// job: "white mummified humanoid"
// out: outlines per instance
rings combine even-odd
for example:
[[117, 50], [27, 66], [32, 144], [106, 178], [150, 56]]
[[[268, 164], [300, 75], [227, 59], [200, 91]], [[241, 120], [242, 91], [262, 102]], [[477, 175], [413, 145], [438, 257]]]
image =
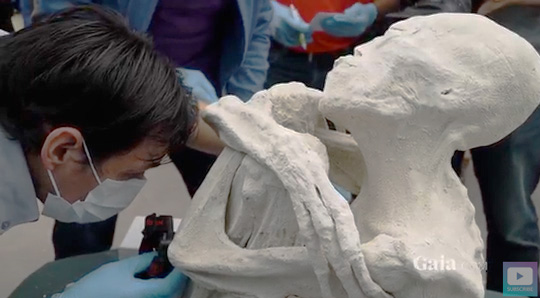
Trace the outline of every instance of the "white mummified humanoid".
[[[295, 83], [277, 86], [257, 94], [246, 105], [233, 97], [226, 97], [208, 108], [204, 116], [218, 131], [229, 148], [222, 153], [198, 193], [169, 250], [170, 261], [192, 278], [192, 287], [185, 297], [293, 297], [314, 298], [318, 297], [483, 298], [483, 285], [479, 263], [483, 262], [480, 232], [474, 220], [474, 209], [463, 186], [451, 168], [450, 159], [455, 149], [463, 150], [496, 142], [523, 123], [540, 102], [540, 57], [524, 39], [481, 16], [461, 14], [440, 14], [427, 17], [417, 17], [393, 25], [385, 35], [357, 48], [354, 55], [340, 58], [329, 76], [323, 93]], [[350, 206], [333, 188], [327, 174], [335, 181], [360, 195]], [[328, 131], [324, 117], [349, 131], [351, 135]], [[431, 261], [430, 266], [419, 264], [418, 260]]]

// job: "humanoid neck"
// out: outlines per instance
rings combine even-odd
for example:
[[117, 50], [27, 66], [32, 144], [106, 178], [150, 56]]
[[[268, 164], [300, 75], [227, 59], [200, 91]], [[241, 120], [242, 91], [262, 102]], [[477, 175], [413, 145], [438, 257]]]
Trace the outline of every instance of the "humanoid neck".
[[[422, 212], [422, 206], [430, 204], [400, 204], [408, 200], [430, 200], [435, 197], [441, 198], [459, 196], [466, 196], [466, 191], [451, 167], [451, 159], [455, 147], [441, 130], [407, 126], [387, 127], [375, 130], [365, 129], [358, 132], [353, 132], [353, 136], [357, 142], [365, 159], [367, 175], [362, 186], [362, 190], [356, 201], [351, 205], [363, 242], [367, 241], [378, 233], [376, 226], [386, 224], [380, 222], [381, 218], [390, 218], [395, 222], [387, 224], [394, 224], [401, 221], [406, 225], [408, 221], [407, 217]], [[369, 204], [369, 208], [365, 208], [365, 204]]]

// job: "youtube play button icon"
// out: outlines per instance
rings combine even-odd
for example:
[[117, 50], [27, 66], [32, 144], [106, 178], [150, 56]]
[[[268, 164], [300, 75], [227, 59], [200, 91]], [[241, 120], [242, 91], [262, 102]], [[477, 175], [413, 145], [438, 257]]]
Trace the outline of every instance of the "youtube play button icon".
[[529, 267], [510, 267], [512, 268], [508, 268], [507, 277], [507, 281], [508, 285], [519, 286], [528, 286], [532, 285], [534, 280], [533, 277], [533, 269]]
[[538, 297], [538, 262], [503, 262], [503, 296], [522, 297]]

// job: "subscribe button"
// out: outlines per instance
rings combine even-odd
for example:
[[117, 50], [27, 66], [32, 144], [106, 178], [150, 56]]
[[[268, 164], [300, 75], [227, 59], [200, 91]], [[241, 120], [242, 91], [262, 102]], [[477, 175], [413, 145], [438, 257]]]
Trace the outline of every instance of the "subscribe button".
[[538, 297], [538, 264], [535, 262], [504, 262], [503, 265], [504, 274], [503, 296], [521, 296]]

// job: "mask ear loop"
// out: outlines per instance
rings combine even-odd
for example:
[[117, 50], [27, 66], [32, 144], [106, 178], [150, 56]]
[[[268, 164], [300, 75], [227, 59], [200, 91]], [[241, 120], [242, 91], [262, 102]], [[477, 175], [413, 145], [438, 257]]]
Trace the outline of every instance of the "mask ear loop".
[[87, 146], [85, 141], [83, 139], [83, 147], [89, 161], [90, 166], [94, 176], [98, 183], [101, 184], [102, 182], [93, 163], [93, 161], [90, 154]]
[[54, 189], [57, 196], [61, 197], [61, 195], [57, 184], [51, 171], [49, 170], [47, 170], [48, 175], [52, 184]]

